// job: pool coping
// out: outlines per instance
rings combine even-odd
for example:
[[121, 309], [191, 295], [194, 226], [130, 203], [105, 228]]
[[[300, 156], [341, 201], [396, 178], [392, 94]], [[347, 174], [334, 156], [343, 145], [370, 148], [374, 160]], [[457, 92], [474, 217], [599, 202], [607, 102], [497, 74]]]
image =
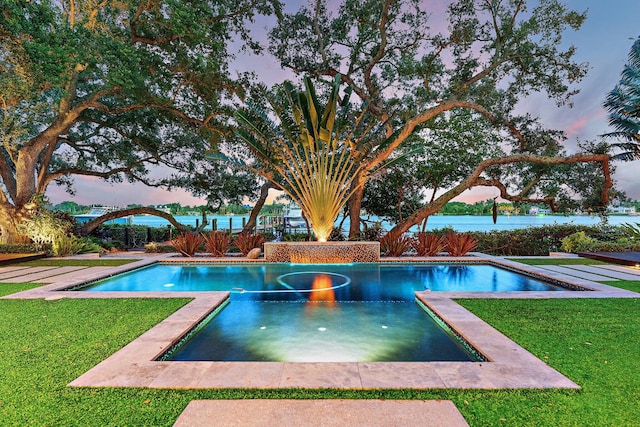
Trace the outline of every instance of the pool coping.
[[[118, 274], [161, 261], [178, 262], [194, 262], [193, 258], [177, 258], [170, 255], [157, 256], [114, 268], [108, 272], [97, 272], [91, 275], [79, 275], [76, 280], [55, 283], [3, 297], [7, 299], [28, 298], [60, 299], [65, 298], [192, 298], [192, 301], [70, 383], [73, 387], [133, 387], [195, 389], [218, 388], [324, 388], [351, 389], [443, 389], [562, 388], [575, 389], [579, 386], [455, 302], [455, 298], [511, 298], [534, 299], [563, 298], [638, 298], [640, 294], [522, 264], [501, 258], [474, 253], [473, 257], [447, 258], [445, 262], [467, 262], [492, 264], [562, 282], [589, 290], [581, 291], [534, 292], [417, 292], [416, 297], [458, 334], [487, 358], [486, 362], [216, 362], [155, 361], [159, 357], [228, 298], [228, 292], [98, 292], [92, 293], [58, 290]], [[443, 257], [425, 258], [386, 259], [385, 262], [443, 262]], [[225, 258], [199, 258], [198, 262], [230, 262]], [[236, 258], [232, 262], [247, 262]]]

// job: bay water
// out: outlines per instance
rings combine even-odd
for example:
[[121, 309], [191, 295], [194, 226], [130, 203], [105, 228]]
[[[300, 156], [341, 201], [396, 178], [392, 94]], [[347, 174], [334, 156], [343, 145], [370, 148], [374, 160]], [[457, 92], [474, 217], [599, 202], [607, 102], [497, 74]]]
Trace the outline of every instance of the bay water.
[[[498, 216], [496, 224], [493, 224], [492, 216], [450, 215], [430, 216], [427, 223], [427, 230], [450, 228], [460, 232], [475, 231], [509, 230], [548, 225], [563, 224], [583, 225], [594, 226], [602, 223], [600, 217], [584, 215], [578, 216], [545, 215], [539, 216]], [[205, 229], [211, 231], [214, 218], [217, 224], [217, 229], [229, 229], [230, 225], [234, 231], [240, 230], [248, 219], [248, 215], [211, 215], [207, 217], [209, 223]], [[170, 223], [163, 218], [152, 216], [133, 216], [133, 225], [142, 225], [154, 227], [165, 227]], [[609, 216], [607, 224], [616, 225], [627, 223], [640, 224], [640, 216]], [[199, 216], [175, 216], [177, 221], [186, 225], [195, 226], [197, 220], [200, 224], [203, 219]], [[386, 229], [392, 228], [393, 224], [385, 221], [381, 221], [382, 226]], [[348, 218], [343, 224], [342, 228], [347, 232], [349, 225]], [[366, 219], [372, 222], [380, 221], [377, 217], [371, 216]], [[419, 231], [419, 227], [415, 226], [409, 230], [415, 232]], [[336, 223], [341, 222], [341, 216]]]

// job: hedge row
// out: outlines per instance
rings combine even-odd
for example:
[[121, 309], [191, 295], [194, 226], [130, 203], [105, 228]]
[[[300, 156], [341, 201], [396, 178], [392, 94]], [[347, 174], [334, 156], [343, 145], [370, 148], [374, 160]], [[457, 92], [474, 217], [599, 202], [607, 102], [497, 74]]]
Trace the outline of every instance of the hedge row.
[[44, 247], [41, 245], [31, 244], [0, 244], [0, 253], [10, 254], [23, 253], [36, 253], [49, 252], [51, 249], [50, 245]]
[[[546, 256], [551, 252], [561, 251], [562, 239], [577, 232], [583, 231], [587, 235], [603, 242], [612, 243], [623, 235], [619, 228], [611, 226], [591, 226], [564, 224], [562, 225], [550, 225], [511, 230], [480, 232], [470, 232], [478, 241], [476, 251], [497, 256]], [[434, 230], [435, 233], [444, 234], [448, 229]]]

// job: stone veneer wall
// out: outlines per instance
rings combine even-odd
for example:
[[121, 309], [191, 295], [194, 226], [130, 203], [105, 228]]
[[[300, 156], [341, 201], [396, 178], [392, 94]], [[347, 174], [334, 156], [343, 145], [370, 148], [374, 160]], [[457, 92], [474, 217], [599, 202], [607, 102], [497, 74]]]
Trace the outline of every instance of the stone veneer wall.
[[315, 242], [268, 242], [264, 244], [264, 252], [265, 260], [269, 262], [281, 262], [304, 263], [314, 264], [315, 263], [340, 263], [363, 262], [378, 262], [380, 259], [380, 246], [379, 242], [325, 242], [321, 243]]

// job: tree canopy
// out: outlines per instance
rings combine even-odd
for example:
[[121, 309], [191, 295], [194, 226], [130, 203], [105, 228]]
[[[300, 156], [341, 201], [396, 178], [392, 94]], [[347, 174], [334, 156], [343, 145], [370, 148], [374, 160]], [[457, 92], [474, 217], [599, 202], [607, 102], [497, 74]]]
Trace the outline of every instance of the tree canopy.
[[[601, 167], [602, 184], [598, 204], [603, 205], [610, 185], [608, 154], [598, 150], [568, 155], [562, 149], [563, 133], [544, 128], [535, 118], [519, 113], [519, 102], [534, 92], [543, 92], [559, 105], [569, 104], [579, 82], [587, 70], [587, 65], [574, 62], [575, 47], [561, 48], [562, 34], [567, 30], [578, 30], [586, 14], [570, 10], [558, 0], [545, 0], [532, 7], [524, 0], [454, 0], [443, 14], [430, 12], [428, 3], [417, 0], [343, 0], [335, 12], [328, 9], [326, 1], [318, 0], [294, 14], [284, 15], [270, 34], [270, 49], [284, 68], [320, 79], [329, 79], [338, 75], [359, 99], [361, 108], [385, 135], [360, 156], [363, 166], [353, 186], [363, 188], [373, 170], [416, 143], [406, 144], [411, 137], [437, 148], [439, 156], [448, 153], [456, 159], [450, 175], [441, 178], [443, 192], [399, 223], [392, 232], [401, 233], [431, 214], [465, 190], [477, 186], [498, 187], [503, 198], [514, 201], [541, 201], [549, 203], [564, 194], [572, 194], [578, 186], [551, 185], [552, 173], [560, 165], [595, 164]], [[483, 130], [470, 141], [463, 133], [450, 139], [442, 135], [435, 144], [440, 123], [453, 119], [460, 109], [468, 112], [464, 127], [479, 127]], [[355, 191], [349, 203], [352, 237], [358, 233], [359, 215], [364, 192]], [[413, 159], [430, 169], [431, 157], [422, 155]], [[457, 162], [470, 155], [476, 158]]]
[[172, 184], [171, 180], [149, 179], [148, 168], [163, 165], [189, 173], [194, 166], [190, 159], [202, 157], [209, 144], [229, 131], [228, 120], [233, 111], [232, 104], [243, 96], [248, 76], [230, 76], [231, 44], [238, 48], [258, 48], [250, 38], [245, 24], [257, 13], [272, 13], [279, 4], [268, 0], [122, 1], [112, 2], [64, 0], [20, 1], [3, 3], [0, 21], [0, 238], [6, 240], [15, 235], [17, 225], [28, 213], [29, 201], [37, 194], [43, 194], [50, 182], [71, 186], [73, 175], [92, 176], [116, 182], [125, 179], [145, 182], [150, 185]]

